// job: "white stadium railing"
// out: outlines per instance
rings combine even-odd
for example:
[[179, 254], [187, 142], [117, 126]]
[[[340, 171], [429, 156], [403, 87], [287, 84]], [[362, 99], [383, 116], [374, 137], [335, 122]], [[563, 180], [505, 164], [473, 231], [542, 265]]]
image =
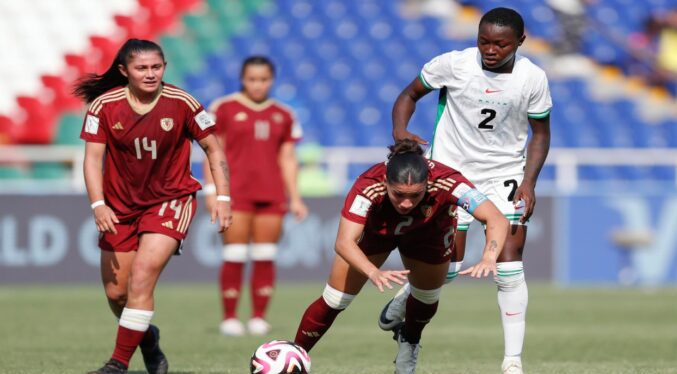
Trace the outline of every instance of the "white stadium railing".
[[[555, 175], [552, 185], [557, 193], [575, 193], [580, 187], [579, 166], [657, 166], [674, 168], [676, 176], [672, 186], [677, 188], [677, 149], [667, 148], [656, 149], [620, 148], [611, 149], [587, 148], [556, 148], [550, 150], [546, 165], [554, 167]], [[57, 192], [84, 192], [84, 181], [82, 169], [85, 149], [81, 146], [42, 146], [22, 145], [20, 146], [0, 146], [0, 166], [16, 166], [29, 168], [32, 162], [47, 162], [62, 163], [69, 166], [71, 171], [68, 178], [60, 180], [44, 179], [0, 179], [0, 193], [12, 193], [21, 192], [34, 193]], [[338, 186], [346, 186], [350, 181], [349, 165], [356, 164], [366, 165], [385, 160], [387, 150], [383, 147], [326, 147], [321, 162], [326, 165], [328, 173]], [[194, 161], [201, 161], [204, 156], [200, 149], [193, 152]]]

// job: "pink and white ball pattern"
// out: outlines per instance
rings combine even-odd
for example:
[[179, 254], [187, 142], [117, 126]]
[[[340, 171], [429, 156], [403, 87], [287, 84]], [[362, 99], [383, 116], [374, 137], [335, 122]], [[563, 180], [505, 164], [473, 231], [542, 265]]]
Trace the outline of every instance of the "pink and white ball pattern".
[[251, 374], [310, 374], [311, 362], [308, 353], [301, 347], [291, 341], [281, 340], [273, 340], [262, 345], [256, 350], [251, 358], [250, 370]]

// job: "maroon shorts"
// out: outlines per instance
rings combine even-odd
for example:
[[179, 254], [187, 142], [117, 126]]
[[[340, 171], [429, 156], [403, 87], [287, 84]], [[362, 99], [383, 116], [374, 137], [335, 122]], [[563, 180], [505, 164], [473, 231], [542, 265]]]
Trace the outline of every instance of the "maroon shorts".
[[243, 198], [233, 198], [231, 205], [232, 211], [247, 212], [257, 214], [266, 214], [285, 215], [287, 211], [287, 203], [285, 202], [260, 201]]
[[421, 261], [428, 264], [441, 264], [450, 261], [452, 252], [454, 245], [454, 239], [453, 232], [436, 230], [424, 230], [418, 232], [395, 236], [385, 236], [366, 231], [358, 243], [358, 245], [367, 256], [388, 252], [397, 248], [402, 256]]
[[185, 239], [188, 229], [193, 218], [197, 207], [195, 200], [195, 194], [191, 194], [159, 204], [152, 206], [147, 209], [136, 219], [116, 224], [117, 234], [106, 232], [101, 235], [99, 241], [99, 246], [103, 251], [124, 252], [129, 252], [138, 250], [140, 234], [147, 232], [164, 234], [177, 240], [180, 242]]

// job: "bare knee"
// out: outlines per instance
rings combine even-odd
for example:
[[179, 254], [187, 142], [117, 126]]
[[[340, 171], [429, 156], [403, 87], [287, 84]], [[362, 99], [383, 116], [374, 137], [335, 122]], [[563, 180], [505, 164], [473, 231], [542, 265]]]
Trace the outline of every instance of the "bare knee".
[[117, 285], [109, 284], [105, 286], [105, 290], [106, 296], [112, 307], [114, 305], [119, 307], [123, 307], [127, 304], [128, 294], [127, 289]]

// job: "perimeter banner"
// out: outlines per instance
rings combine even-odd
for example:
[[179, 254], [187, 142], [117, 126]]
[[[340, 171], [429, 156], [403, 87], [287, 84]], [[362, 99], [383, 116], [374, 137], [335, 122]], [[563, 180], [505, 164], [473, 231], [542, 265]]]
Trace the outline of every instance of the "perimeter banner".
[[[98, 235], [86, 195], [62, 195], [42, 196], [20, 195], [0, 195], [0, 284], [21, 283], [100, 282], [99, 267], [100, 252], [97, 246]], [[343, 197], [305, 199], [311, 213], [304, 221], [298, 222], [287, 216], [277, 259], [279, 279], [283, 281], [324, 281], [328, 275], [334, 253], [334, 245]], [[221, 244], [214, 225], [210, 223], [203, 204], [202, 197], [198, 197], [200, 205], [183, 247], [183, 255], [173, 257], [162, 276], [162, 281], [191, 282], [217, 281], [221, 259]], [[526, 251], [527, 273], [531, 279], [552, 279], [552, 199], [541, 197], [535, 217], [529, 225], [529, 238]], [[481, 225], [475, 223], [471, 229], [468, 241], [465, 264], [473, 263], [478, 260], [483, 247], [484, 238]], [[383, 267], [401, 268], [399, 257], [395, 252]]]

